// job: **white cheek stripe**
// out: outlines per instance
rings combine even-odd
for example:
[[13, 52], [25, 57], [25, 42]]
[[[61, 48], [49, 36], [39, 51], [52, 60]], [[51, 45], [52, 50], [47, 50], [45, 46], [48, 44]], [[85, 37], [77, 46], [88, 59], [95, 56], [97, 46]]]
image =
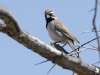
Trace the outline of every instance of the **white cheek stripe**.
[[47, 14], [47, 18], [50, 18], [49, 14], [48, 16]]

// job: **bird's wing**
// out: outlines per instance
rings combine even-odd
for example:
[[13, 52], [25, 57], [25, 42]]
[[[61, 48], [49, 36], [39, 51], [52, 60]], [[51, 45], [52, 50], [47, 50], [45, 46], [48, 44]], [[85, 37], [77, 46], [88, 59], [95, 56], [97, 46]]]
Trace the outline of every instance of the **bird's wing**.
[[77, 42], [78, 43], [80, 43], [69, 30], [59, 19], [56, 19], [54, 23], [55, 23], [55, 28], [59, 31], [63, 33], [61, 34], [63, 34], [70, 39]]

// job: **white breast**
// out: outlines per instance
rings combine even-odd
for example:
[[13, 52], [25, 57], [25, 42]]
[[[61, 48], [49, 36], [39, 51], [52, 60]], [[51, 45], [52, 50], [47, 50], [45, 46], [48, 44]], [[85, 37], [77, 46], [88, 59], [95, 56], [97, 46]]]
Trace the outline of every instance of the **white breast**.
[[55, 23], [51, 22], [49, 23], [48, 24], [47, 29], [50, 37], [51, 37], [52, 40], [57, 41], [55, 32], [54, 28], [54, 24]]
[[61, 41], [61, 43], [65, 43], [66, 41], [65, 40], [67, 39], [62, 38], [65, 36], [63, 34], [54, 28], [55, 26], [54, 25], [54, 21], [50, 21], [52, 22], [48, 23], [47, 29], [50, 37], [51, 37], [52, 40], [57, 41], [55, 42]]

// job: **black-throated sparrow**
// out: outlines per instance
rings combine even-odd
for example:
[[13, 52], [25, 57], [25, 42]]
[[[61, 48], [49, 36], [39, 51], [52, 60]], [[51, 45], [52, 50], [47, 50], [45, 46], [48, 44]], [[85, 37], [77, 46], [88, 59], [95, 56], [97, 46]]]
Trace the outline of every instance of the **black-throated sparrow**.
[[[69, 30], [57, 17], [54, 12], [50, 9], [46, 9], [48, 10], [45, 10], [45, 17], [46, 23], [46, 27], [48, 31], [49, 35], [53, 41], [54, 40], [56, 42], [58, 42], [64, 44], [69, 44], [70, 47], [74, 50], [75, 50], [74, 41], [78, 43], [80, 43]], [[78, 58], [78, 55], [77, 56]]]

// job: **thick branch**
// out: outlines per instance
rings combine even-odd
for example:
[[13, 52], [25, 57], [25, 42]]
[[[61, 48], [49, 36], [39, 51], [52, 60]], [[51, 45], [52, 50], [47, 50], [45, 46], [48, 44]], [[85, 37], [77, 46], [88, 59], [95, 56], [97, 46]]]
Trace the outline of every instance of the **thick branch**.
[[8, 30], [9, 28], [9, 33], [13, 35], [14, 34], [20, 32], [21, 28], [20, 30], [19, 24], [14, 16], [8, 9], [3, 6], [0, 6], [0, 18], [4, 21], [7, 26]]
[[48, 60], [53, 61], [55, 60], [55, 58], [57, 58], [56, 60], [55, 63], [62, 67], [62, 68], [71, 70], [75, 72], [79, 75], [99, 75], [100, 69], [94, 66], [92, 66], [83, 62], [79, 63], [81, 62], [76, 58], [58, 50], [50, 46], [49, 46], [41, 41], [34, 37], [28, 33], [20, 29], [19, 25], [16, 20], [10, 12], [4, 7], [0, 6], [0, 18], [6, 23], [4, 24], [5, 23], [0, 24], [0, 31], [6, 34], [17, 41], [33, 51], [37, 53], [43, 57], [47, 58]]

